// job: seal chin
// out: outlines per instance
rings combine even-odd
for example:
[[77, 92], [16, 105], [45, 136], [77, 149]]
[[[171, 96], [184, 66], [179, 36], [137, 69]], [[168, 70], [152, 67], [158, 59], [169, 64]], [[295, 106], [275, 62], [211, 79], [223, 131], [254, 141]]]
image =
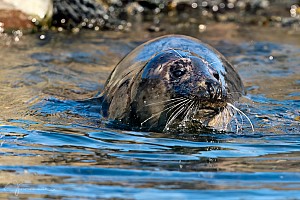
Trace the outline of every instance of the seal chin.
[[210, 105], [208, 105], [201, 107], [195, 111], [194, 110], [194, 114], [191, 118], [191, 120], [195, 120], [200, 122], [204, 125], [207, 126], [212, 119], [216, 116], [223, 112], [225, 108], [222, 103], [222, 106], [218, 106], [214, 104], [208, 103]]
[[215, 130], [220, 131], [227, 131], [229, 130], [229, 126], [231, 121], [234, 116], [234, 113], [231, 108], [227, 106], [228, 107], [224, 107], [223, 110], [215, 115], [208, 121], [207, 126]]
[[227, 103], [224, 101], [218, 101], [212, 102], [211, 100], [203, 101], [193, 99], [189, 99], [185, 98], [187, 99], [181, 101], [187, 103], [182, 103], [176, 108], [170, 114], [167, 118], [166, 126], [164, 127], [164, 131], [176, 130], [177, 129], [186, 130], [195, 129], [195, 127], [199, 127], [201, 129], [206, 128], [221, 131], [227, 130], [227, 126], [230, 122], [231, 114], [227, 108]]

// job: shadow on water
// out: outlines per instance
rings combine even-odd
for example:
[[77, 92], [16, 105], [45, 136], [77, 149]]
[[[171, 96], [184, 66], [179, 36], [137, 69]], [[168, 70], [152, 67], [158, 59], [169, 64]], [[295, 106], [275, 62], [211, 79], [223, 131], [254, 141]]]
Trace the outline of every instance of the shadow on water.
[[298, 198], [300, 194], [300, 147], [300, 121], [299, 98], [300, 76], [299, 72], [300, 54], [300, 44], [280, 44], [280, 38], [273, 38], [274, 41], [261, 41], [250, 38], [231, 40], [219, 40], [205, 35], [204, 39], [221, 51], [236, 66], [244, 81], [248, 93], [237, 106], [251, 118], [256, 130], [252, 132], [250, 125], [244, 118], [244, 128], [243, 132], [221, 133], [155, 133], [119, 130], [103, 126], [98, 102], [81, 101], [96, 96], [103, 87], [104, 82], [117, 62], [147, 37], [137, 41], [134, 34], [108, 33], [101, 35], [91, 32], [83, 32], [77, 35], [51, 34], [46, 42], [37, 41], [34, 34], [27, 36], [19, 43], [0, 51], [2, 57], [0, 81], [2, 86], [0, 90], [1, 113], [0, 122], [0, 139], [1, 143], [0, 158], [0, 198], [76, 198], [165, 199], [202, 199], [206, 198], [219, 199], [230, 196], [234, 199], [281, 199]]

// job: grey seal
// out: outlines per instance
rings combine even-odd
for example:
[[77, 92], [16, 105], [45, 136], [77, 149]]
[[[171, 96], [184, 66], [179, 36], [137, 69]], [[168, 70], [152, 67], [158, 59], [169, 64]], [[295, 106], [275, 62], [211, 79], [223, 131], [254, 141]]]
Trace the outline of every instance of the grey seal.
[[117, 124], [121, 124], [132, 130], [161, 131], [185, 127], [195, 124], [199, 129], [206, 128], [218, 130], [227, 130], [229, 124], [237, 110], [233, 105], [245, 92], [243, 84], [239, 75], [236, 70], [227, 60], [222, 54], [212, 47], [195, 38], [182, 35], [166, 35], [149, 41], [140, 45], [121, 60], [114, 69], [109, 77], [101, 94], [102, 102], [101, 114], [105, 117]]

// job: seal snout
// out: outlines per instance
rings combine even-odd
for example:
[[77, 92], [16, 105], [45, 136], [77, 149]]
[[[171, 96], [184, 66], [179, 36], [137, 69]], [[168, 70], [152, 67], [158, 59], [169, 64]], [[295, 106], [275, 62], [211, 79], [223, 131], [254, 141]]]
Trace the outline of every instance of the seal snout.
[[207, 93], [209, 98], [213, 100], [220, 100], [222, 97], [222, 89], [220, 83], [219, 83], [215, 81], [208, 80], [208, 81], [205, 82], [205, 83], [207, 87]]
[[224, 101], [224, 100], [226, 97], [226, 92], [224, 91], [223, 90], [221, 82], [214, 77], [216, 76], [212, 76], [208, 75], [209, 76], [203, 76], [206, 77], [201, 79], [203, 80], [199, 80], [197, 85], [198, 89], [198, 95], [197, 95], [200, 100], [205, 101], [211, 102], [211, 103]]

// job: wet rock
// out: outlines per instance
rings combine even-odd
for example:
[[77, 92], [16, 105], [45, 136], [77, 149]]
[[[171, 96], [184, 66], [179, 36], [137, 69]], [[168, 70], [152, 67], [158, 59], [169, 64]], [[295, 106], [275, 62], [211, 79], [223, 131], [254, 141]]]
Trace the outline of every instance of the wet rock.
[[27, 1], [19, 0], [0, 0], [0, 21], [2, 24], [4, 29], [12, 30], [16, 30], [21, 29], [27, 31], [34, 29], [34, 27], [38, 25], [41, 26], [46, 25], [51, 17], [52, 9], [52, 0], [25, 0]]
[[91, 0], [53, 0], [53, 17], [52, 26], [65, 28], [66, 29], [70, 29], [78, 27], [81, 28], [83, 27], [97, 30], [105, 28], [111, 28], [113, 21], [104, 8], [104, 7], [95, 1]]
[[26, 14], [18, 10], [0, 10], [0, 32], [4, 32], [4, 30], [10, 30], [17, 29], [30, 30], [34, 28], [35, 26], [29, 18], [30, 17]]

